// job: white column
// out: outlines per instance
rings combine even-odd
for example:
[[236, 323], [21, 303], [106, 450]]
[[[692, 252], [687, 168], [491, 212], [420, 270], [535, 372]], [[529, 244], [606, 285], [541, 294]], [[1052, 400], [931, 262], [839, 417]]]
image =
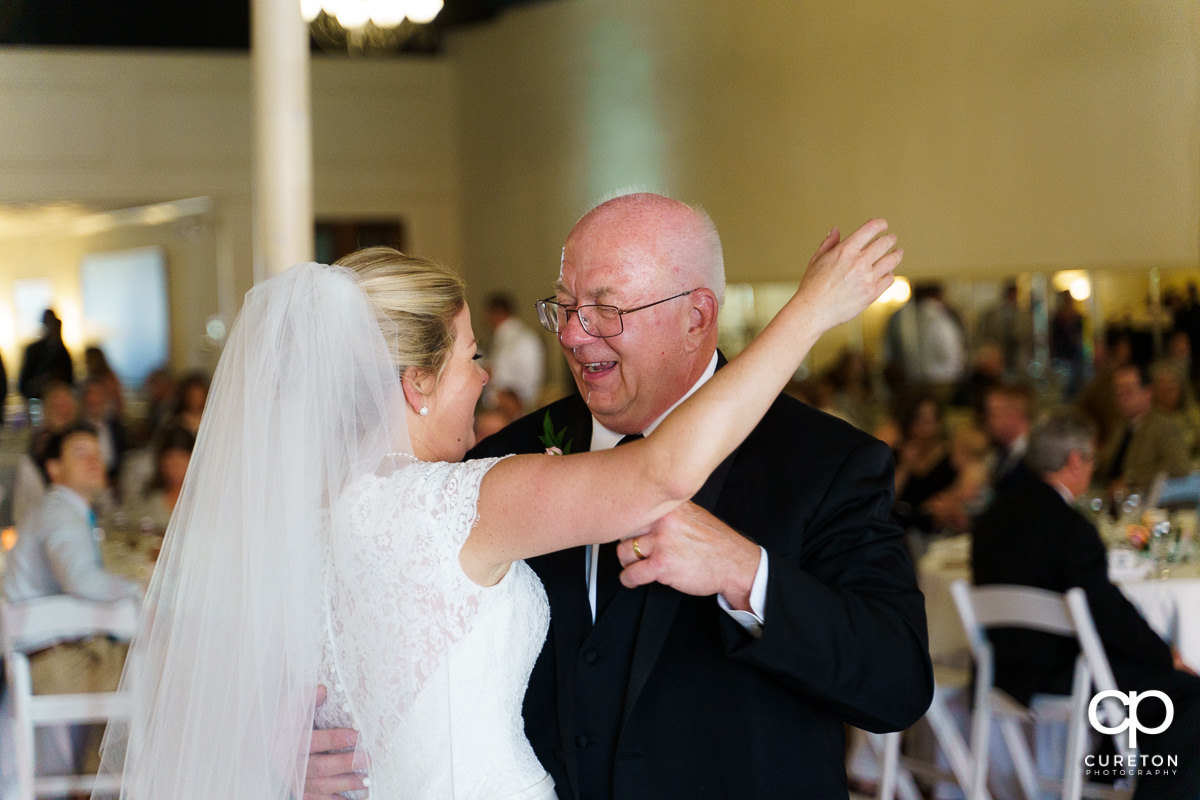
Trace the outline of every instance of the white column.
[[254, 274], [256, 282], [282, 271], [293, 264], [313, 260], [312, 140], [311, 127], [309, 35], [300, 13], [299, 0], [252, 0], [252, 51], [255, 130], [254, 185]]

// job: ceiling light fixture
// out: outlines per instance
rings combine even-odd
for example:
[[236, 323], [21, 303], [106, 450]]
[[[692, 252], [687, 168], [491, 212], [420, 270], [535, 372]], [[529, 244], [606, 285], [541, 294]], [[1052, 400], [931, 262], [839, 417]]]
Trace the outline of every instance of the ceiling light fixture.
[[314, 38], [323, 49], [360, 55], [393, 51], [432, 35], [428, 27], [443, 8], [444, 0], [300, 0], [301, 14], [309, 26]]

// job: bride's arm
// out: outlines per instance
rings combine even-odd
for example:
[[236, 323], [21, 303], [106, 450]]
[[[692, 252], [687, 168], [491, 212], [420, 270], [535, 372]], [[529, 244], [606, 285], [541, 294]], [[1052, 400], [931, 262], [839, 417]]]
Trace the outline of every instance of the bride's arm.
[[795, 295], [749, 346], [663, 421], [652, 436], [612, 450], [566, 456], [523, 455], [507, 458], [491, 469], [483, 480], [479, 501], [479, 520], [462, 551], [464, 566], [472, 578], [488, 584], [502, 576], [509, 562], [583, 544], [615, 540], [637, 532], [695, 495], [714, 468], [751, 432], [822, 333], [854, 318], [888, 286], [902, 255], [884, 220], [871, 220], [839, 244], [833, 232], [819, 248]]

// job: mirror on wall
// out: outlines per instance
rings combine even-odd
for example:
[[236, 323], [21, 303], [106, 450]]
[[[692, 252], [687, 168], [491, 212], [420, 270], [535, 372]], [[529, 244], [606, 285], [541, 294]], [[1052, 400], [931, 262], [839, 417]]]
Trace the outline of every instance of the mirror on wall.
[[[888, 362], [888, 328], [893, 315], [913, 299], [913, 291], [937, 285], [947, 311], [957, 320], [965, 344], [968, 373], [977, 358], [995, 358], [993, 350], [999, 348], [1006, 378], [1030, 381], [1044, 400], [1055, 401], [1073, 396], [1094, 372], [1115, 337], [1128, 341], [1135, 361], [1148, 363], [1167, 354], [1172, 346], [1172, 332], [1179, 328], [1189, 331], [1189, 337], [1175, 336], [1175, 348], [1193, 350], [1200, 341], [1200, 270], [1152, 268], [1083, 268], [966, 278], [959, 276], [898, 278], [896, 284], [857, 319], [827, 333], [814, 348], [795, 377], [798, 382], [808, 381], [834, 366], [846, 352], [862, 353], [872, 374], [884, 379]], [[729, 356], [741, 351], [793, 294], [797, 284], [785, 282], [729, 283], [720, 319], [720, 347]]]

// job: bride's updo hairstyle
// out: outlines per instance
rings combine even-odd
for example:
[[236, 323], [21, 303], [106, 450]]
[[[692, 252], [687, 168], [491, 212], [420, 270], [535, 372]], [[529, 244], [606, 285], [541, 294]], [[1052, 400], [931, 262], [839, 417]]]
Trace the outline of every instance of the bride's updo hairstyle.
[[399, 375], [412, 367], [439, 379], [454, 345], [453, 327], [455, 318], [465, 306], [465, 283], [455, 272], [435, 262], [405, 254], [391, 247], [377, 246], [359, 250], [340, 259], [335, 264], [357, 272], [359, 285], [381, 314], [381, 328]]

